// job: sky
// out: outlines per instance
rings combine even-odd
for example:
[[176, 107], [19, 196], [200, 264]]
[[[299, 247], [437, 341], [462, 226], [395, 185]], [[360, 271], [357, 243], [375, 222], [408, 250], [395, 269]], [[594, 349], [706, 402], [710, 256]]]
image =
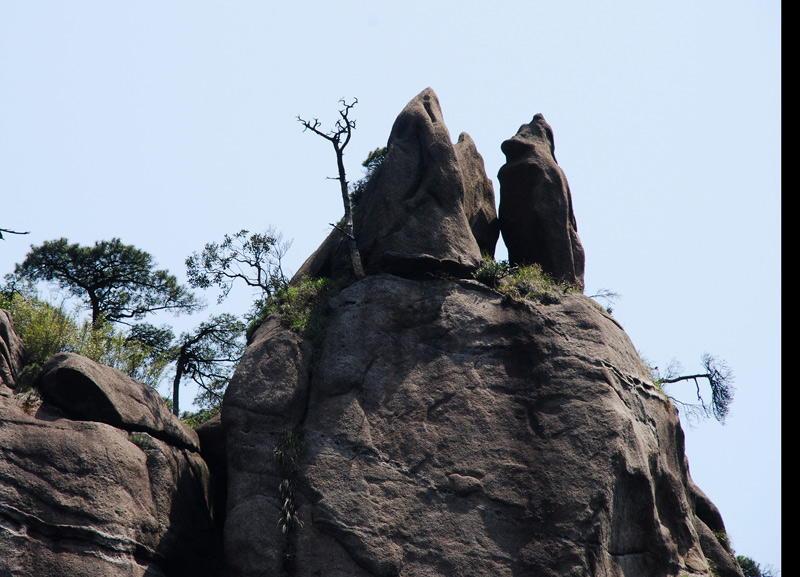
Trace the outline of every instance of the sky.
[[[283, 265], [291, 273], [316, 249], [342, 214], [333, 150], [328, 142], [303, 130], [295, 117], [319, 118], [325, 127], [336, 121], [339, 98], [356, 99], [357, 130], [344, 155], [350, 181], [361, 177], [361, 162], [370, 150], [385, 145], [394, 120], [410, 99], [429, 86], [437, 93], [453, 142], [463, 130], [473, 137], [499, 198], [497, 172], [505, 161], [499, 145], [540, 112], [554, 129], [556, 157], [569, 179], [578, 230], [586, 255], [586, 295], [606, 290], [619, 294], [612, 311], [644, 358], [663, 368], [674, 358], [694, 373], [706, 351], [725, 360], [735, 373], [736, 394], [728, 421], [683, 422], [691, 477], [720, 509], [735, 551], [781, 569], [781, 9], [778, 0], [678, 0], [668, 3], [629, 1], [426, 1], [384, 2], [300, 0], [292, 3], [235, 0], [99, 1], [0, 0], [0, 228], [31, 232], [0, 241], [0, 276], [11, 271], [33, 245], [62, 237], [84, 245], [116, 237], [152, 254], [158, 263], [185, 282], [185, 257], [241, 228], [260, 233], [273, 226], [292, 244]], [[209, 307], [197, 316], [161, 319], [185, 331], [218, 312], [245, 313], [253, 294], [236, 288], [221, 306], [209, 291]], [[495, 257], [505, 257], [501, 241]]]

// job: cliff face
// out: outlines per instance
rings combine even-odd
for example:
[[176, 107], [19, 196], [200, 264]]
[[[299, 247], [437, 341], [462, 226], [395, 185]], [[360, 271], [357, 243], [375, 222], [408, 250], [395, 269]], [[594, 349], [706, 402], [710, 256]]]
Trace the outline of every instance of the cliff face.
[[[716, 508], [690, 480], [677, 411], [658, 390], [622, 328], [599, 306], [579, 293], [566, 293], [551, 301], [512, 300], [474, 281], [420, 276], [419, 271], [432, 272], [431, 251], [418, 245], [416, 250], [368, 252], [371, 275], [345, 288], [330, 303], [325, 331], [313, 341], [283, 328], [278, 317], [269, 317], [255, 334], [226, 394], [222, 416], [227, 438], [229, 487], [225, 538], [230, 575], [367, 576], [656, 576], [741, 574], [729, 550], [714, 536], [725, 530]], [[568, 188], [557, 182], [552, 194], [561, 195], [549, 217], [564, 221], [552, 229], [553, 253], [583, 254], [576, 237]], [[382, 183], [391, 178], [391, 145], [380, 181], [367, 189], [369, 213], [379, 213]], [[574, 258], [567, 267], [582, 285], [583, 260]], [[413, 109], [432, 101], [429, 89], [408, 106]], [[423, 173], [426, 165], [441, 175], [436, 163], [421, 163], [419, 182], [434, 182]], [[530, 184], [535, 197], [549, 194], [539, 179]], [[410, 220], [403, 237], [419, 239]], [[549, 218], [537, 204], [534, 221]], [[515, 179], [515, 195], [524, 193], [523, 183]], [[522, 214], [513, 228], [529, 225]]]
[[[602, 309], [581, 295], [565, 295], [560, 303], [511, 302], [476, 282], [419, 281], [378, 274], [348, 287], [332, 301], [327, 330], [316, 347], [269, 319], [257, 333], [226, 396], [223, 418], [228, 434], [230, 477], [226, 543], [232, 575], [255, 575], [266, 566], [280, 574], [286, 554], [293, 555], [295, 575], [549, 575], [648, 576], [689, 574], [709, 576], [709, 559], [723, 574], [737, 575], [732, 559], [711, 534], [723, 528], [714, 507], [692, 484], [684, 457], [683, 438], [676, 411], [654, 386], [626, 334]], [[301, 523], [289, 530], [289, 541], [278, 525], [285, 507], [279, 487], [286, 477], [273, 454], [290, 432], [304, 436], [293, 497]]]

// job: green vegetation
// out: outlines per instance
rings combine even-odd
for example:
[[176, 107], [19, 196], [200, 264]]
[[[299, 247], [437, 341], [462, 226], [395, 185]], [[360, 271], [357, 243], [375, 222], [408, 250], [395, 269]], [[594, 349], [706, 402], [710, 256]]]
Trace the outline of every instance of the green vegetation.
[[353, 211], [357, 210], [359, 202], [363, 195], [370, 181], [382, 165], [386, 158], [388, 151], [387, 146], [375, 149], [368, 153], [367, 158], [361, 163], [364, 170], [364, 177], [354, 183], [350, 187], [350, 200]]
[[287, 574], [292, 574], [296, 548], [294, 536], [297, 529], [302, 528], [303, 524], [298, 515], [295, 495], [299, 468], [299, 461], [305, 446], [305, 441], [299, 433], [287, 432], [276, 445], [273, 452], [278, 474], [282, 479], [278, 487], [280, 499], [281, 511], [278, 523], [284, 536], [284, 569]]
[[544, 304], [554, 304], [560, 302], [564, 294], [571, 292], [581, 292], [578, 287], [555, 279], [543, 270], [540, 265], [536, 264], [525, 266], [510, 266], [507, 261], [496, 261], [490, 257], [484, 256], [483, 262], [473, 275], [479, 281], [497, 290], [508, 298], [516, 300], [536, 300]]
[[[17, 332], [25, 344], [26, 360], [19, 381], [26, 391], [34, 384], [47, 360], [59, 352], [73, 352], [117, 369], [154, 388], [160, 384], [169, 366], [174, 366], [172, 411], [179, 415], [179, 388], [182, 380], [191, 379], [201, 387], [195, 401], [201, 408], [189, 418], [195, 422], [219, 408], [225, 387], [243, 351], [245, 324], [228, 314], [216, 316], [176, 339], [169, 326], [158, 327], [145, 323], [129, 324], [131, 320], [159, 311], [193, 312], [203, 306], [166, 271], [155, 270], [151, 255], [115, 240], [95, 243], [94, 247], [82, 247], [60, 239], [32, 248], [23, 263], [16, 266], [13, 274], [5, 275], [6, 284], [0, 290], [0, 306], [11, 313]], [[193, 278], [200, 285], [221, 284], [225, 296], [239, 273], [227, 275], [241, 255], [239, 251], [244, 250], [255, 256], [249, 265], [261, 267], [261, 259], [274, 255], [281, 245], [277, 236], [249, 235], [243, 230], [216, 247], [217, 260], [210, 259], [207, 244], [206, 261], [219, 266], [219, 276], [202, 277], [199, 268]], [[66, 294], [58, 305], [39, 297], [36, 282], [53, 281]], [[76, 297], [91, 313], [91, 321], [79, 317], [80, 308], [67, 309], [68, 297]], [[265, 283], [285, 283], [279, 268], [269, 261], [266, 268], [272, 273]], [[256, 277], [260, 283], [265, 269], [259, 268]]]
[[501, 281], [511, 275], [512, 268], [507, 261], [497, 261], [491, 257], [484, 255], [482, 262], [478, 269], [473, 273], [473, 277], [480, 282], [492, 288], [499, 288]]
[[221, 291], [216, 302], [220, 303], [229, 295], [234, 283], [238, 281], [248, 286], [259, 290], [259, 295], [254, 306], [254, 315], [262, 307], [266, 299], [287, 286], [287, 279], [282, 270], [282, 259], [288, 250], [290, 243], [284, 242], [281, 235], [272, 228], [262, 233], [252, 233], [243, 229], [233, 235], [225, 234], [222, 243], [213, 242], [206, 244], [202, 252], [192, 254], [185, 261], [189, 283], [192, 287], [206, 289], [215, 286]]
[[205, 423], [219, 414], [221, 410], [221, 404], [217, 404], [216, 406], [209, 408], [202, 409], [192, 412], [182, 412], [180, 419], [188, 426], [195, 429]]
[[21, 280], [54, 282], [71, 295], [81, 300], [91, 312], [92, 323], [96, 328], [107, 322], [116, 323], [142, 319], [148, 314], [160, 311], [193, 312], [203, 307], [193, 295], [178, 283], [176, 278], [164, 270], [155, 270], [155, 264], [150, 254], [123, 243], [118, 239], [96, 242], [93, 247], [84, 247], [77, 244], [70, 244], [64, 237], [32, 248], [23, 262], [15, 267], [14, 277]]
[[326, 323], [328, 304], [330, 300], [341, 288], [342, 282], [336, 281], [326, 277], [320, 278], [303, 277], [300, 282], [294, 285], [288, 285], [268, 298], [260, 314], [256, 317], [248, 328], [247, 337], [249, 341], [255, 330], [270, 313], [280, 314], [282, 326], [297, 333], [313, 339], [320, 335]]
[[752, 559], [745, 556], [737, 555], [736, 559], [745, 577], [777, 577], [780, 573], [769, 565], [763, 567]]
[[150, 447], [151, 439], [149, 435], [138, 433], [130, 433], [128, 437], [129, 441], [135, 444], [143, 450], [146, 450]]
[[95, 361], [118, 369], [132, 377], [154, 387], [159, 382], [169, 361], [134, 333], [125, 333], [116, 329], [109, 323], [94, 325], [88, 321], [80, 321], [76, 312], [69, 312], [64, 303], [58, 305], [42, 300], [31, 284], [17, 284], [12, 287], [5, 287], [0, 293], [0, 308], [8, 310], [13, 319], [15, 329], [25, 345], [25, 366], [20, 377], [20, 385], [27, 388], [31, 386], [39, 375], [45, 362], [52, 356], [61, 352], [71, 352], [83, 355]]

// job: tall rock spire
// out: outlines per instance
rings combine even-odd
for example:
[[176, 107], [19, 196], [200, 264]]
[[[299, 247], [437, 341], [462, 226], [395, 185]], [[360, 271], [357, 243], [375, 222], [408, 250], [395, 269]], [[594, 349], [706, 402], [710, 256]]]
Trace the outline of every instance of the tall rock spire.
[[573, 211], [571, 195], [566, 176], [556, 161], [552, 129], [541, 114], [536, 114], [531, 122], [521, 126], [515, 136], [503, 142], [501, 148], [506, 156], [506, 164], [499, 169], [500, 193], [499, 213], [501, 233], [508, 250], [509, 262], [514, 265], [539, 263], [545, 272], [584, 288], [584, 251], [577, 233], [577, 226]]
[[438, 98], [432, 89], [427, 88], [409, 102], [397, 118], [390, 134], [386, 159], [370, 181], [356, 212], [356, 236], [368, 273], [381, 272], [413, 273], [431, 270], [467, 277], [481, 262], [481, 251], [472, 233], [464, 208], [464, 183], [458, 158], [444, 122]]

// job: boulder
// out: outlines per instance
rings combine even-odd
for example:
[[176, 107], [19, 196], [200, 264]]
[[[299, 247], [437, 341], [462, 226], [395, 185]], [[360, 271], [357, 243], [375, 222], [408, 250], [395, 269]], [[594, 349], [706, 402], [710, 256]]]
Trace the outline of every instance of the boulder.
[[99, 364], [85, 357], [72, 353], [59, 353], [48, 360], [43, 369], [39, 389], [45, 401], [61, 410], [70, 419], [103, 422], [124, 430], [145, 432], [172, 445], [199, 451], [198, 434], [173, 415], [155, 390], [111, 367]]
[[473, 139], [466, 133], [462, 131], [454, 147], [461, 172], [464, 186], [464, 209], [472, 233], [478, 244], [481, 254], [494, 257], [496, 245], [500, 233], [493, 184], [486, 174], [483, 158], [478, 151]]
[[355, 214], [355, 234], [367, 274], [386, 272], [417, 275], [426, 272], [441, 272], [463, 277], [468, 276], [481, 263], [481, 250], [472, 234], [464, 209], [465, 188], [459, 161], [443, 118], [437, 95], [429, 88], [412, 99], [396, 119], [387, 144], [387, 156], [368, 183]]
[[[598, 305], [580, 294], [567, 294], [557, 303], [511, 301], [475, 281], [417, 280], [382, 274], [351, 284], [332, 300], [325, 333], [313, 342], [283, 328], [274, 316], [259, 329], [228, 389], [222, 415], [227, 441], [230, 483], [225, 538], [230, 575], [280, 574], [289, 565], [294, 576], [438, 576], [511, 575], [626, 577], [684, 574], [710, 576], [712, 563], [721, 577], [741, 577], [729, 547], [712, 537], [725, 527], [690, 479], [677, 410], [656, 386], [623, 329]], [[275, 456], [286, 454], [289, 439], [297, 450], [293, 468]], [[287, 511], [297, 520], [286, 526]]]
[[584, 251], [577, 233], [577, 226], [573, 211], [571, 194], [566, 177], [556, 161], [552, 129], [541, 114], [536, 114], [531, 122], [521, 126], [515, 136], [503, 142], [501, 148], [506, 157], [506, 163], [499, 169], [500, 195], [499, 215], [501, 233], [508, 252], [510, 265], [540, 264], [543, 270], [553, 276], [583, 288], [584, 284]]
[[22, 577], [120, 576], [140, 577], [215, 576], [223, 573], [220, 532], [215, 532], [209, 470], [197, 450], [197, 438], [192, 431], [177, 432], [183, 427], [176, 418], [155, 409], [147, 385], [126, 379], [114, 379], [114, 372], [85, 359], [72, 356], [54, 361], [46, 369], [45, 403], [26, 412], [11, 399], [0, 397], [0, 548], [0, 574]]

